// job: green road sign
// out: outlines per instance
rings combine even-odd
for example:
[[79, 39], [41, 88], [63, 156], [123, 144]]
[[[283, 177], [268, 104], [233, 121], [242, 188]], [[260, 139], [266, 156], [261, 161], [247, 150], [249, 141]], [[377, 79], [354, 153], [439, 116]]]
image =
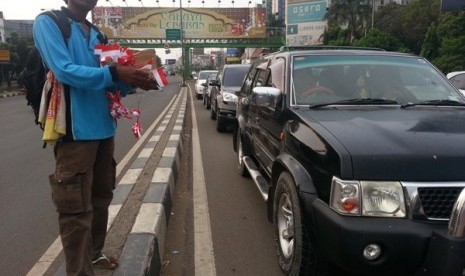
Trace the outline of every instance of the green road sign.
[[166, 39], [169, 40], [180, 40], [181, 38], [181, 34], [180, 29], [166, 29]]

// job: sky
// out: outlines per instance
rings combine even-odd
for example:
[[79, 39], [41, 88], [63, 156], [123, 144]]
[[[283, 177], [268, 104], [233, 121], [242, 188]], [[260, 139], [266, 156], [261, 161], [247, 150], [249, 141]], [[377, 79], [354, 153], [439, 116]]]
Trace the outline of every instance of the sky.
[[[15, 20], [24, 19], [31, 20], [44, 9], [55, 9], [66, 4], [62, 0], [0, 0], [0, 9], [3, 13], [4, 18], [8, 20]], [[99, 0], [97, 6], [121, 6], [140, 7], [143, 5], [145, 7], [173, 7], [174, 5], [179, 6], [180, 4], [179, 0], [175, 0], [175, 4], [172, 0], [159, 0], [157, 5], [156, 0], [125, 0], [125, 2], [122, 0]], [[248, 7], [249, 0], [221, 0], [220, 5], [217, 0], [204, 0], [205, 4], [202, 6], [202, 0], [190, 0], [190, 5], [188, 0], [182, 0], [182, 4], [183, 8], [189, 7], [233, 7], [232, 1], [234, 3], [234, 7]], [[250, 0], [252, 6], [263, 2], [260, 0]]]

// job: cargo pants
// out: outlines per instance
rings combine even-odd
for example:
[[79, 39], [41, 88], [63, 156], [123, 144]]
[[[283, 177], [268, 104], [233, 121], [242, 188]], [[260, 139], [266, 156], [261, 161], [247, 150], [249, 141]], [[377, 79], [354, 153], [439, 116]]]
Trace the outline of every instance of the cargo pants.
[[60, 142], [55, 145], [56, 168], [54, 174], [50, 175], [50, 181], [53, 201], [59, 216], [59, 229], [65, 257], [67, 275], [94, 275], [92, 267], [92, 260], [101, 253], [106, 238], [108, 217], [108, 208], [113, 197], [113, 191], [115, 187], [115, 181], [116, 163], [113, 158], [114, 150], [114, 137], [96, 141], [84, 141]]

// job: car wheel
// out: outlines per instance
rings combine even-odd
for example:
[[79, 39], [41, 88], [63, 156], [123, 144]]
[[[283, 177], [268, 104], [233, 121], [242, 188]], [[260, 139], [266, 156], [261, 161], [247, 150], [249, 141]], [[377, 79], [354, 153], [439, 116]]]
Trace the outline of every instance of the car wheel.
[[291, 175], [287, 172], [283, 172], [279, 177], [276, 186], [274, 197], [273, 215], [275, 230], [275, 240], [277, 248], [278, 260], [281, 270], [287, 275], [291, 275], [295, 276], [302, 275], [328, 275], [328, 267], [325, 261], [318, 257], [315, 253], [310, 242], [304, 221], [303, 220], [295, 183]]
[[216, 128], [217, 132], [225, 132], [227, 128], [227, 125], [224, 119], [220, 117], [219, 116], [219, 110], [217, 110], [216, 113], [216, 119], [217, 123]]
[[212, 102], [211, 105], [211, 116], [210, 116], [212, 120], [216, 120], [216, 108], [214, 108], [214, 102]]
[[249, 154], [248, 150], [246, 150], [242, 141], [241, 131], [239, 130], [237, 130], [236, 142], [237, 144], [237, 160], [238, 162], [237, 167], [238, 171], [241, 176], [247, 176], [250, 174], [249, 173], [244, 163], [243, 158], [244, 156], [248, 156]]

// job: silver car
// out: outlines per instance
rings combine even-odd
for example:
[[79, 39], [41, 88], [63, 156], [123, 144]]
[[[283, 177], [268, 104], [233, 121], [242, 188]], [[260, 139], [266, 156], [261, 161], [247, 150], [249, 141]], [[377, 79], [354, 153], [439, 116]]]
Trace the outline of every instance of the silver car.
[[218, 82], [217, 78], [217, 74], [213, 74], [209, 76], [206, 81], [203, 85], [204, 86], [203, 93], [203, 104], [205, 105], [206, 109], [210, 109], [211, 105], [211, 99], [210, 95], [211, 95], [212, 86], [217, 84]]
[[219, 71], [217, 70], [201, 70], [196, 77], [193, 78], [196, 80], [195, 85], [195, 95], [197, 99], [202, 99], [203, 94], [203, 90], [204, 86], [202, 86], [202, 85], [211, 74], [215, 74]]
[[447, 77], [454, 86], [459, 89], [461, 93], [465, 96], [465, 71], [454, 71], [456, 72], [451, 72], [446, 75]]

